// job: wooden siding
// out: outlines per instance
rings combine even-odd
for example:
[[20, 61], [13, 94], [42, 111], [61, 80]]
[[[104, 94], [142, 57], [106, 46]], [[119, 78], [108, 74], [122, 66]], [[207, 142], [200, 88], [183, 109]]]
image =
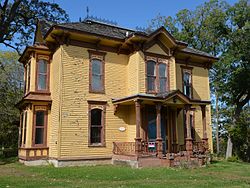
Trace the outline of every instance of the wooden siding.
[[146, 74], [145, 70], [146, 72], [145, 68], [146, 68], [145, 62], [145, 58], [143, 52], [139, 51], [138, 54], [137, 58], [138, 56], [137, 62], [138, 60], [138, 68], [139, 66], [138, 77], [139, 77], [138, 80], [139, 89], [138, 93], [146, 93]]
[[[209, 84], [208, 69], [206, 69], [199, 67], [189, 66], [193, 68], [192, 73], [193, 93], [193, 97], [194, 99], [205, 100], [210, 100], [210, 91]], [[202, 139], [203, 135], [203, 131], [202, 118], [201, 110], [199, 106], [195, 106], [196, 110], [195, 111], [195, 123], [194, 121], [196, 132], [196, 138], [198, 139]], [[206, 108], [206, 118], [207, 136], [209, 139], [209, 147], [211, 151], [212, 149], [212, 138], [211, 117], [211, 107], [209, 104]], [[180, 66], [180, 64], [176, 64], [176, 85], [178, 90], [179, 88], [182, 92], [183, 91], [182, 84], [182, 70]], [[178, 123], [182, 124], [177, 126], [183, 126], [182, 117], [178, 117]]]
[[130, 55], [128, 62], [127, 68], [128, 82], [128, 95], [130, 95], [137, 94], [139, 89], [138, 84], [138, 74], [139, 70], [138, 61], [139, 52], [135, 52], [135, 53]]
[[158, 54], [165, 55], [169, 55], [165, 53], [159, 45], [156, 44], [154, 45], [147, 50], [147, 52]]
[[30, 67], [31, 65], [30, 72], [30, 91], [35, 91], [36, 87], [35, 89], [36, 75], [36, 61], [35, 57], [32, 56], [30, 60], [31, 60]]
[[59, 132], [60, 116], [60, 103], [63, 101], [60, 101], [60, 97], [61, 93], [60, 91], [61, 81], [61, 55], [62, 55], [61, 51], [61, 47], [57, 49], [57, 50], [53, 55], [52, 61], [50, 67], [51, 74], [50, 79], [50, 89], [52, 102], [51, 111], [51, 124], [48, 124], [48, 136], [49, 154], [50, 157], [57, 158], [58, 156], [58, 150], [60, 131]]
[[169, 76], [170, 82], [169, 80], [170, 88], [169, 86], [170, 90], [176, 90], [176, 68], [175, 59], [176, 58], [172, 57], [168, 60], [169, 66]]
[[[122, 141], [126, 141], [127, 137], [127, 132], [119, 132], [119, 127], [126, 125], [126, 117], [116, 116], [114, 114], [114, 108], [111, 102], [111, 98], [119, 98], [127, 95], [127, 68], [126, 70], [128, 59], [126, 55], [118, 55], [114, 53], [108, 53], [105, 57], [105, 94], [97, 94], [89, 93], [89, 55], [86, 49], [78, 47], [64, 45], [62, 48], [62, 113], [61, 136], [61, 158], [69, 156], [74, 157], [85, 157], [106, 156], [112, 154], [112, 142], [116, 140]], [[105, 128], [106, 147], [88, 147], [88, 100], [107, 101]]]

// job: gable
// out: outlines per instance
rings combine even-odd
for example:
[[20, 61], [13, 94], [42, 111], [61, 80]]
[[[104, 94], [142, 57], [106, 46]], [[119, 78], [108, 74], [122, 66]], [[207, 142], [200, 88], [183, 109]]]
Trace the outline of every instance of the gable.
[[[150, 48], [146, 50], [146, 52], [155, 53], [153, 54], [167, 55], [168, 57], [169, 53], [166, 53], [158, 44], [154, 44], [154, 45], [150, 47]], [[166, 46], [166, 49], [168, 49], [168, 52], [169, 50]]]

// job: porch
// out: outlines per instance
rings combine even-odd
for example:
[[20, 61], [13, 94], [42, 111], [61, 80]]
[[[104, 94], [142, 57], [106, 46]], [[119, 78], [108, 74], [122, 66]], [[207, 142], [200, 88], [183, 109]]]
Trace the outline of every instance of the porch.
[[[138, 167], [155, 166], [178, 166], [182, 163], [186, 163], [189, 165], [195, 163], [200, 166], [204, 164], [206, 160], [208, 151], [208, 140], [206, 130], [206, 104], [210, 104], [206, 101], [193, 101], [185, 96], [178, 90], [163, 96], [139, 95], [123, 100], [119, 100], [113, 101], [115, 108], [115, 112], [119, 109], [119, 105], [135, 105], [136, 127], [136, 134], [134, 142], [113, 142], [113, 156], [112, 160], [114, 164], [119, 163], [129, 163], [130, 166]], [[202, 137], [197, 140], [193, 137], [192, 122], [192, 108], [199, 106], [201, 110], [202, 128]], [[183, 121], [184, 129], [182, 137], [183, 143], [180, 143], [177, 137], [177, 120], [180, 115], [180, 112], [183, 112]]]

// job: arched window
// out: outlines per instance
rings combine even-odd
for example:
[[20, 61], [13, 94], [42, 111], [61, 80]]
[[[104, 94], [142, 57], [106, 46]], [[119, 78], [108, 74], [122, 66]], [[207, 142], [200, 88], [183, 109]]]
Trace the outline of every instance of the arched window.
[[103, 77], [103, 62], [101, 60], [97, 59], [92, 59], [91, 62], [91, 90], [94, 91], [98, 92], [99, 90], [99, 92], [103, 91], [103, 86], [104, 82]]
[[150, 60], [150, 61], [147, 62], [147, 90], [150, 92], [154, 92], [156, 89], [156, 64], [155, 62]]
[[48, 61], [44, 59], [39, 59], [37, 63], [37, 90], [48, 90]]
[[107, 102], [103, 101], [88, 101], [89, 105], [89, 145], [92, 146], [104, 146], [105, 144], [105, 118], [106, 106]]

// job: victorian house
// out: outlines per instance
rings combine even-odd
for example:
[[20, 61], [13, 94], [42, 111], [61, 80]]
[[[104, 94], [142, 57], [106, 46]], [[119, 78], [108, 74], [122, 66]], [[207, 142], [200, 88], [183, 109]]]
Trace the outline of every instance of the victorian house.
[[177, 40], [163, 27], [151, 32], [138, 31], [120, 27], [113, 25], [87, 19], [82, 22], [68, 23], [51, 25], [41, 20], [37, 25], [33, 46], [27, 46], [19, 60], [23, 65], [25, 69], [24, 79], [25, 83], [24, 95], [18, 106], [20, 110], [21, 118], [19, 141], [19, 160], [27, 165], [52, 163], [56, 166], [108, 163], [125, 163], [133, 167], [156, 166], [177, 166], [182, 162], [204, 164], [208, 152], [212, 150], [212, 139], [209, 80], [209, 68], [218, 59], [206, 53], [189, 47], [187, 43]]

